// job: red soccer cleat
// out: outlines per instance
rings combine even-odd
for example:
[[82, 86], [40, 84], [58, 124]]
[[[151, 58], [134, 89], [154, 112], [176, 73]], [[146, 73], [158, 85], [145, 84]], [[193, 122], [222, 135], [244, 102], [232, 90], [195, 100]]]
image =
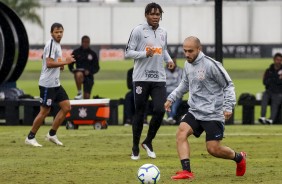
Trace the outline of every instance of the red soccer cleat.
[[237, 164], [236, 172], [236, 176], [243, 176], [245, 174], [246, 170], [246, 153], [244, 152], [239, 153], [243, 156], [243, 159], [238, 163]]
[[184, 170], [182, 171], [180, 171], [176, 172], [176, 175], [171, 177], [171, 179], [175, 180], [184, 179], [193, 179], [194, 178], [194, 174], [191, 172]]

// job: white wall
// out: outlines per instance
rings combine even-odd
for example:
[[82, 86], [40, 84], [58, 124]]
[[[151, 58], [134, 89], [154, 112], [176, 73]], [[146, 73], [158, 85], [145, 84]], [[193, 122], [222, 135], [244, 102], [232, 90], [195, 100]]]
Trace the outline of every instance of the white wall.
[[[29, 37], [30, 44], [44, 44], [50, 37], [50, 27], [52, 23], [57, 22], [62, 23], [65, 29], [64, 37], [61, 44], [79, 44], [81, 36], [86, 35], [90, 36], [92, 44], [126, 44], [128, 40], [131, 30], [137, 25], [145, 20], [144, 15], [145, 3], [127, 3], [111, 4], [89, 3], [50, 3], [43, 5], [42, 9], [38, 9], [38, 13], [41, 17], [44, 24], [44, 29], [25, 21], [24, 21]], [[223, 7], [223, 42], [226, 44], [278, 44], [282, 42], [282, 0], [275, 2], [224, 2]], [[191, 34], [199, 37], [203, 44], [213, 44], [215, 35], [214, 5], [212, 1], [207, 3], [187, 4], [183, 5], [179, 4], [161, 4], [164, 11], [163, 18], [161, 25], [168, 31], [168, 44], [181, 44], [184, 39]]]

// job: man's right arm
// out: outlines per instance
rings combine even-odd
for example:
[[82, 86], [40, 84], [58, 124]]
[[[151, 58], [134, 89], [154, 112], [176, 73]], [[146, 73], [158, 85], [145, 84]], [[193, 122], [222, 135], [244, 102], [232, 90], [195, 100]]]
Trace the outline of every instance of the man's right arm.
[[138, 45], [140, 42], [141, 37], [140, 33], [141, 34], [137, 27], [132, 31], [127, 45], [125, 51], [125, 58], [130, 58], [134, 59], [147, 58], [145, 49], [140, 51], [136, 50]]

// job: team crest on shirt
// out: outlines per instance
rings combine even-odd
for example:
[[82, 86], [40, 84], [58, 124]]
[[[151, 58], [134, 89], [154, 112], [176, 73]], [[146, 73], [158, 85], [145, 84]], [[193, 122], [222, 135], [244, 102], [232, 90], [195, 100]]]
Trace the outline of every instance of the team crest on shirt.
[[142, 87], [141, 86], [137, 86], [136, 89], [136, 93], [138, 94], [142, 94]]
[[87, 108], [82, 108], [84, 107], [78, 109], [79, 111], [79, 117], [83, 118], [87, 117]]
[[88, 54], [88, 60], [92, 60], [93, 58], [94, 57], [90, 54]]
[[200, 80], [204, 80], [205, 78], [205, 73], [206, 73], [204, 69], [199, 69], [196, 74], [197, 78]]
[[49, 106], [51, 106], [52, 102], [52, 99], [47, 99], [46, 105]]

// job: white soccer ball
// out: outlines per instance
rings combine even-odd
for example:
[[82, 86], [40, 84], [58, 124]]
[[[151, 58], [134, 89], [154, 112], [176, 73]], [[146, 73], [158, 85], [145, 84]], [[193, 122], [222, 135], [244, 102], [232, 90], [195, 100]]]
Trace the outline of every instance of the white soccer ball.
[[155, 184], [159, 181], [160, 177], [160, 172], [157, 166], [156, 166], [152, 164], [145, 164], [141, 166], [138, 171], [137, 176], [139, 180], [142, 184]]

